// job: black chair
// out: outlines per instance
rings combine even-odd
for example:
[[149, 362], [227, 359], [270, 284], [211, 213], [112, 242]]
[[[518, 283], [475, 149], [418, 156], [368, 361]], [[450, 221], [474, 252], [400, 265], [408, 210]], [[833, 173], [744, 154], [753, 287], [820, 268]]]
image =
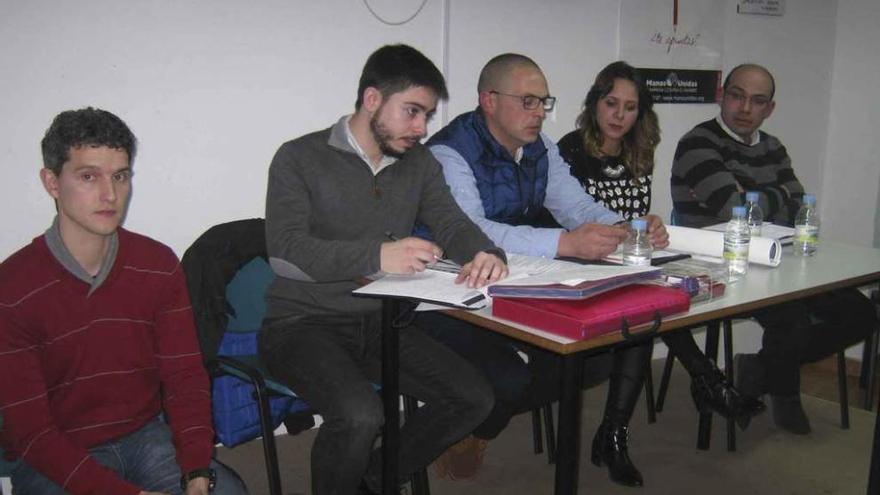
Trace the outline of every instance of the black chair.
[[[283, 421], [289, 434], [296, 434], [314, 426], [313, 415], [317, 414], [287, 386], [273, 379], [260, 359], [254, 342], [249, 352], [233, 356], [220, 354], [226, 332], [245, 331], [258, 332], [266, 306], [263, 295], [274, 275], [268, 266], [265, 239], [265, 221], [259, 217], [220, 224], [210, 228], [197, 239], [184, 254], [182, 262], [186, 275], [200, 344], [206, 366], [213, 380], [231, 377], [244, 381], [252, 387], [254, 404], [258, 412], [259, 428], [254, 430], [249, 439], [262, 437], [266, 473], [271, 495], [282, 495], [274, 431], [279, 422], [278, 414], [273, 415], [273, 401], [286, 400], [287, 404]], [[427, 472], [423, 469], [412, 475], [413, 493], [417, 495], [429, 495]], [[253, 266], [258, 266], [256, 274], [249, 270], [250, 278], [236, 292], [232, 290], [231, 282]], [[404, 413], [407, 418], [417, 407], [417, 400], [404, 396]], [[231, 317], [237, 321], [248, 320], [243, 329], [233, 328]]]
[[226, 223], [214, 226], [201, 235], [184, 254], [182, 264], [185, 271], [200, 344], [206, 366], [213, 380], [226, 376], [244, 380], [253, 388], [253, 399], [258, 410], [259, 428], [254, 437], [261, 436], [270, 495], [282, 495], [274, 433], [275, 425], [272, 417], [270, 397], [286, 397], [299, 400], [291, 389], [270, 378], [254, 347], [252, 354], [241, 356], [221, 356], [218, 352], [230, 319], [236, 312], [226, 297], [227, 287], [242, 267], [257, 258], [266, 258], [264, 219], [250, 219]]

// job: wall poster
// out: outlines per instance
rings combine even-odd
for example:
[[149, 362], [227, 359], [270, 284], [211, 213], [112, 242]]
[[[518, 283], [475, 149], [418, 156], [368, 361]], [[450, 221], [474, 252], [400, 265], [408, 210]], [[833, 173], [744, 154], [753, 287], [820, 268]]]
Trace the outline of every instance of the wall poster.
[[720, 95], [720, 74], [722, 58], [725, 0], [621, 0], [619, 32], [620, 40], [620, 58], [640, 70], [656, 103], [714, 103]]

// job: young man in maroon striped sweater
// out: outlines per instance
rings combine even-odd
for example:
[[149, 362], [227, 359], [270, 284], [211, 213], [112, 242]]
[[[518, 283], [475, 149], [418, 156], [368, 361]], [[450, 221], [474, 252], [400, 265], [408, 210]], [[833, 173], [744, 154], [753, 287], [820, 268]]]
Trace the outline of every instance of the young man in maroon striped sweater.
[[107, 111], [87, 108], [58, 114], [42, 141], [44, 165], [39, 178], [56, 205], [57, 215], [50, 229], [0, 264], [0, 404], [3, 426], [0, 442], [8, 454], [22, 460], [12, 477], [17, 494], [168, 494], [247, 493], [235, 473], [212, 460], [214, 434], [211, 423], [209, 382], [201, 360], [184, 278], [177, 256], [163, 244], [120, 228], [129, 202], [136, 139], [123, 121]]

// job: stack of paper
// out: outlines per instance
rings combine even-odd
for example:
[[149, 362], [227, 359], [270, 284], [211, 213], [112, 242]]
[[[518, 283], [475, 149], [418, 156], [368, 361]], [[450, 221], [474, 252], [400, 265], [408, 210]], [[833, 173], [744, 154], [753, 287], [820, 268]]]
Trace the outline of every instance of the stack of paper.
[[[354, 291], [357, 295], [397, 297], [441, 305], [469, 309], [479, 309], [490, 303], [486, 296], [493, 296], [497, 290], [507, 290], [523, 293], [534, 290], [558, 291], [552, 297], [575, 298], [582, 299], [620, 286], [659, 277], [659, 268], [599, 265], [586, 265], [553, 259], [511, 254], [508, 258], [509, 276], [495, 284], [477, 290], [468, 288], [465, 283], [455, 284], [456, 274], [433, 270], [428, 270], [412, 275], [387, 275]], [[526, 295], [508, 297], [535, 297]]]

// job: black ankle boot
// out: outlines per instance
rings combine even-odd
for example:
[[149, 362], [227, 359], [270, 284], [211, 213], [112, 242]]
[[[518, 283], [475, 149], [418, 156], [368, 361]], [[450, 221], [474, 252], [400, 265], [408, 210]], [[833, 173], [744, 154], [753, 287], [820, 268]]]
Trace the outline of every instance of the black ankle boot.
[[628, 454], [627, 446], [628, 436], [628, 425], [613, 422], [606, 419], [600, 425], [593, 439], [591, 460], [594, 465], [600, 467], [605, 463], [608, 467], [610, 479], [619, 484], [626, 486], [643, 486], [643, 479], [641, 473], [633, 464]]
[[764, 411], [767, 407], [760, 398], [743, 396], [728, 382], [720, 371], [716, 369], [711, 372], [699, 375], [692, 379], [691, 388], [692, 397], [698, 410], [703, 413], [715, 412], [726, 418], [734, 418], [743, 430], [747, 426], [751, 417]]

